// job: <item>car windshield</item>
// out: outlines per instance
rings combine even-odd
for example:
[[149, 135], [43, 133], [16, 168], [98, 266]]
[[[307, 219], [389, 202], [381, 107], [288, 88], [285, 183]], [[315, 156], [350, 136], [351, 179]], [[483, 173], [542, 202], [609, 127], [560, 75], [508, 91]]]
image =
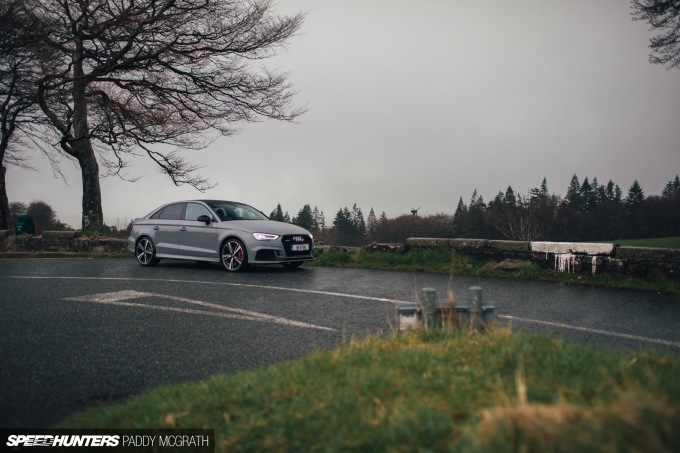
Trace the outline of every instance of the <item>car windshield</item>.
[[224, 221], [231, 220], [269, 220], [266, 216], [252, 207], [247, 205], [223, 201], [207, 201], [206, 204], [216, 213], [220, 220]]

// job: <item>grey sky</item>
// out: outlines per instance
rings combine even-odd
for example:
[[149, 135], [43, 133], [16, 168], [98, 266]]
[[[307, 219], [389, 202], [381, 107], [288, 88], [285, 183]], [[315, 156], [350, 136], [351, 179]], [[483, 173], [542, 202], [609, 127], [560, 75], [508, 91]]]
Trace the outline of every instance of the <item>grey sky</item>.
[[[324, 211], [329, 226], [339, 208], [357, 203], [366, 217], [371, 207], [392, 217], [409, 213], [411, 208], [422, 207], [420, 214], [453, 213], [461, 195], [467, 204], [474, 188], [488, 201], [509, 185], [523, 194], [547, 177], [549, 191], [564, 195], [572, 175], [597, 177], [601, 184], [613, 179], [625, 192], [637, 178], [647, 195], [660, 194], [664, 184], [680, 173], [680, 72], [648, 63], [649, 25], [631, 20], [629, 2], [622, 0], [492, 0], [488, 2], [376, 0], [281, 0], [276, 10], [282, 14], [307, 10], [306, 23], [286, 51], [265, 65], [289, 72], [298, 92], [296, 105], [308, 105], [309, 111], [295, 124], [268, 122], [247, 125], [241, 134], [217, 141], [206, 150], [186, 153], [218, 187], [203, 194], [189, 187], [177, 188], [147, 161], [137, 160], [129, 174], [143, 177], [133, 185], [112, 177], [102, 180], [104, 222], [114, 225], [145, 214], [157, 205], [173, 200], [206, 197], [244, 201], [268, 213], [280, 202], [293, 217], [305, 203]], [[78, 169], [68, 162], [63, 166], [70, 185], [54, 178], [45, 159], [35, 158], [40, 174], [10, 167], [7, 174], [9, 202], [42, 199], [54, 207], [62, 221], [80, 227], [81, 190]]]

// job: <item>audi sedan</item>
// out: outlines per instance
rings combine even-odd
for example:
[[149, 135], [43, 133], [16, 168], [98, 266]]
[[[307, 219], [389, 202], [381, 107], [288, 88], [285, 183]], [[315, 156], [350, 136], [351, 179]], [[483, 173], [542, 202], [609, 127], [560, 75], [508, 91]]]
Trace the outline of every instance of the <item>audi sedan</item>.
[[145, 216], [134, 220], [127, 246], [141, 266], [154, 266], [163, 258], [213, 262], [221, 262], [226, 270], [232, 272], [241, 272], [250, 264], [280, 264], [287, 268], [297, 268], [305, 261], [313, 261], [313, 237], [310, 232], [296, 225], [269, 220], [267, 216], [251, 206], [237, 202], [213, 200], [192, 200], [163, 205]]

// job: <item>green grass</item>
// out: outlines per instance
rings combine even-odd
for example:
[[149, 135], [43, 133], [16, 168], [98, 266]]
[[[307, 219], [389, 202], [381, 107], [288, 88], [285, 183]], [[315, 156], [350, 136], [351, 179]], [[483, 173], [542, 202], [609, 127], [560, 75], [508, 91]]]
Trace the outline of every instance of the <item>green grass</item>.
[[622, 246], [641, 247], [664, 248], [680, 249], [680, 237], [668, 237], [666, 238], [638, 239], [625, 240], [611, 241], [607, 241], [618, 244]]
[[415, 270], [437, 272], [449, 272], [452, 265], [457, 266], [452, 261], [452, 255], [449, 248], [435, 248], [412, 251], [405, 254], [394, 253], [385, 251], [363, 252], [358, 248], [351, 254], [340, 251], [327, 251], [315, 256], [316, 260], [313, 265], [381, 269]]
[[354, 249], [352, 254], [339, 251], [326, 251], [317, 255], [315, 262], [306, 265], [319, 266], [379, 269], [410, 270], [459, 275], [473, 275], [548, 281], [578, 284], [583, 284], [622, 288], [680, 293], [680, 278], [641, 278], [625, 277], [607, 274], [579, 274], [560, 272], [550, 269], [542, 269], [535, 262], [513, 271], [492, 269], [494, 261], [460, 253], [446, 247], [425, 249], [412, 249], [404, 254], [388, 252], [370, 252], [362, 251], [358, 248]]
[[680, 359], [646, 352], [613, 353], [588, 345], [540, 335], [522, 336], [499, 329], [480, 335], [448, 330], [417, 332], [354, 340], [333, 351], [318, 351], [301, 359], [228, 376], [222, 376], [192, 384], [164, 386], [149, 390], [120, 404], [91, 408], [60, 423], [59, 428], [215, 428], [217, 451], [268, 452], [277, 451], [680, 451]]

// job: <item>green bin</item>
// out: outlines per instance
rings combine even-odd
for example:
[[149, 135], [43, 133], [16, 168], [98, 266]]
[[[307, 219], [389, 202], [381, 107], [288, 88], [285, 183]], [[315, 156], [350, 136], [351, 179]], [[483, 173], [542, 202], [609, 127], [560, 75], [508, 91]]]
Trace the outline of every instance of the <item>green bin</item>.
[[15, 226], [15, 233], [17, 236], [21, 234], [35, 234], [35, 225], [31, 216], [29, 215], [20, 215]]

